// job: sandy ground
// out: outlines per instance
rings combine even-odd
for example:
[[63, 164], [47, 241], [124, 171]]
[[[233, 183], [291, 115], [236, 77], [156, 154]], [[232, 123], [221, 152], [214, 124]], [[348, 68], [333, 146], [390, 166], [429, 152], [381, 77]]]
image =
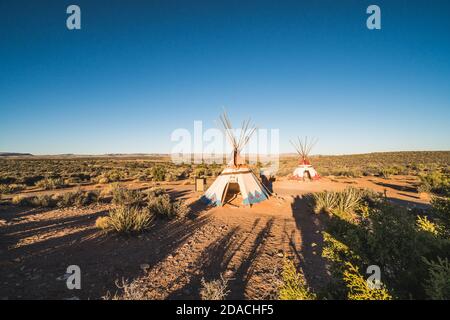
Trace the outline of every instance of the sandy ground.
[[[222, 273], [229, 281], [229, 298], [240, 299], [264, 299], [275, 298], [283, 258], [287, 256], [294, 259], [302, 269], [309, 285], [315, 290], [320, 290], [329, 278], [325, 261], [321, 258], [322, 242], [320, 217], [313, 213], [301, 196], [306, 193], [327, 190], [340, 190], [350, 186], [369, 188], [379, 192], [386, 192], [387, 197], [403, 205], [425, 207], [429, 201], [428, 197], [418, 195], [414, 187], [416, 180], [412, 177], [398, 176], [388, 180], [379, 178], [335, 179], [325, 178], [319, 181], [305, 183], [286, 180], [276, 181], [272, 186], [277, 196], [250, 208], [231, 205], [219, 208], [207, 208], [195, 201], [201, 195], [194, 192], [191, 184], [164, 185], [174, 197], [184, 198], [191, 204], [192, 214], [185, 218], [169, 222], [159, 221], [147, 232], [139, 236], [126, 236], [106, 235], [95, 229], [95, 221], [98, 216], [106, 215], [109, 205], [96, 205], [83, 209], [45, 210], [0, 206], [0, 299], [68, 299], [72, 298], [97, 299], [117, 291], [116, 281], [135, 279], [142, 286], [145, 297], [152, 299], [198, 299], [201, 278], [208, 280], [217, 279]], [[74, 264], [80, 266], [82, 274], [82, 290], [68, 290], [63, 276], [67, 267]], [[141, 188], [142, 184], [130, 183], [130, 187]], [[82, 188], [97, 188], [95, 185]]]

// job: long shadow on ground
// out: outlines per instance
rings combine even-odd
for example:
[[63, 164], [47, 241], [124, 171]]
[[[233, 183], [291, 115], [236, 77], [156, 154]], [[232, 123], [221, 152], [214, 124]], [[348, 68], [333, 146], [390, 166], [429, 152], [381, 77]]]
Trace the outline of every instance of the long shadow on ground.
[[325, 259], [322, 256], [322, 252], [324, 243], [322, 234], [323, 228], [323, 222], [319, 216], [314, 214], [308, 203], [307, 197], [296, 196], [291, 205], [292, 213], [295, 220], [296, 226], [300, 233], [301, 237], [301, 252], [296, 251], [294, 246], [294, 252], [296, 256], [300, 261], [300, 266], [304, 274], [307, 283], [313, 290], [318, 291], [329, 281], [330, 277], [327, 271]]
[[[148, 232], [138, 236], [121, 236], [104, 234], [95, 228], [95, 218], [106, 213], [103, 210], [91, 214], [25, 223], [21, 226], [16, 225], [4, 226], [0, 229], [2, 240], [6, 239], [10, 247], [2, 247], [0, 253], [1, 272], [0, 277], [0, 298], [55, 299], [62, 299], [76, 296], [82, 299], [98, 299], [105, 295], [107, 291], [114, 292], [118, 289], [114, 281], [121, 278], [132, 279], [138, 276], [143, 272], [140, 268], [140, 264], [147, 264], [151, 267], [162, 260], [178, 247], [199, 228], [208, 223], [210, 217], [204, 216], [193, 219], [182, 219], [174, 221], [157, 221]], [[65, 282], [56, 279], [63, 275], [69, 265], [78, 265], [81, 270], [81, 290], [68, 290]], [[34, 241], [29, 244], [25, 243], [18, 247], [12, 246], [29, 237], [35, 237]], [[50, 237], [45, 236], [46, 231], [57, 231]]]
[[[271, 231], [273, 223], [273, 219], [269, 219], [263, 227], [259, 230], [249, 248], [247, 248], [248, 242], [251, 235], [249, 232], [244, 237], [240, 232], [239, 227], [234, 227], [218, 240], [211, 243], [203, 252], [198, 260], [200, 273], [191, 277], [190, 281], [181, 289], [171, 293], [168, 298], [171, 299], [200, 299], [199, 294], [201, 286], [201, 279], [203, 278], [207, 281], [219, 279], [224, 272], [230, 269], [230, 262], [235, 256], [239, 254], [238, 260], [240, 261], [239, 265], [235, 266], [231, 269], [233, 275], [229, 282], [228, 287], [230, 292], [226, 299], [245, 299], [245, 293], [249, 280], [253, 274], [255, 263], [258, 258], [264, 251], [266, 240]], [[259, 223], [260, 219], [256, 219], [253, 228], [254, 230]]]

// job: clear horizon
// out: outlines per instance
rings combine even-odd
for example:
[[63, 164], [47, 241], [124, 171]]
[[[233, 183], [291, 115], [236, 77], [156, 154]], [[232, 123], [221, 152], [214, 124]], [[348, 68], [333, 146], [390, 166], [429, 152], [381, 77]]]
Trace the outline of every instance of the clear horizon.
[[[368, 1], [317, 1], [313, 3], [294, 1], [175, 1], [109, 1], [36, 1], [1, 1], [0, 37], [3, 43], [0, 53], [0, 152], [30, 153], [36, 155], [78, 154], [89, 155], [150, 153], [169, 154], [174, 144], [169, 136], [177, 128], [192, 130], [194, 121], [202, 120], [206, 128], [213, 128], [224, 106], [235, 125], [250, 116], [259, 128], [280, 129], [280, 153], [295, 153], [288, 140], [300, 136], [314, 136], [320, 140], [311, 154], [336, 155], [404, 151], [450, 151], [450, 38], [450, 2], [437, 0], [432, 7], [425, 1], [376, 1], [382, 12], [382, 30], [367, 30], [366, 25]], [[71, 4], [79, 4], [82, 14], [82, 30], [69, 31], [66, 27], [66, 7]]]

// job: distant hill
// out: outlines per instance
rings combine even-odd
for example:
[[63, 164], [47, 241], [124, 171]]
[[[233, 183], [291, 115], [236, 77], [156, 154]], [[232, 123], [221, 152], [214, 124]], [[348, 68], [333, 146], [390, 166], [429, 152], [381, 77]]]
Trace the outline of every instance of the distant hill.
[[33, 154], [29, 153], [21, 153], [5, 152], [0, 152], [0, 157], [17, 156], [33, 156]]

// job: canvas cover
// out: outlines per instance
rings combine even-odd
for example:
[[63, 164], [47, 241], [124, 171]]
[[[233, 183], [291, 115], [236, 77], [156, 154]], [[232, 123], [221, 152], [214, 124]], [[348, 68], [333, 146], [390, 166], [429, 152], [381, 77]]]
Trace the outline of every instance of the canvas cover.
[[[294, 171], [293, 175], [290, 179], [302, 180], [310, 176], [312, 180], [316, 180], [320, 178], [319, 174], [317, 172], [312, 165], [299, 165]], [[308, 175], [309, 172], [309, 176]]]
[[209, 204], [214, 204], [218, 206], [222, 206], [230, 183], [236, 183], [239, 185], [239, 189], [243, 199], [242, 203], [245, 205], [251, 205], [268, 199], [269, 193], [260, 182], [251, 170], [245, 167], [239, 168], [227, 168], [222, 172], [208, 189], [202, 197], [202, 201]]

